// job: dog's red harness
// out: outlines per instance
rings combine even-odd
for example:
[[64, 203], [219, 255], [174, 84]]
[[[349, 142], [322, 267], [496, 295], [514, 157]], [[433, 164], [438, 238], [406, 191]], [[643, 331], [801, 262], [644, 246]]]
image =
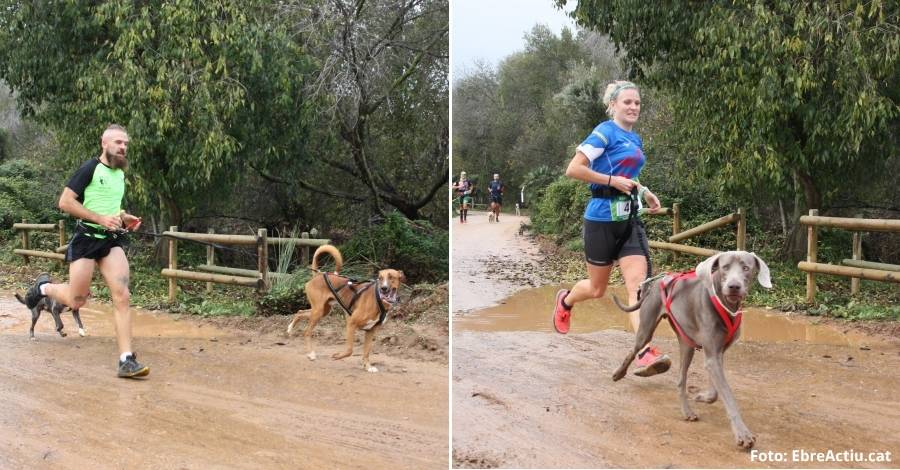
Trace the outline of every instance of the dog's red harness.
[[[674, 299], [673, 293], [675, 284], [681, 280], [695, 279], [697, 274], [693, 271], [682, 273], [668, 274], [660, 281], [661, 297], [663, 299], [667, 317], [671, 326], [682, 339], [693, 348], [698, 349], [702, 348], [694, 340], [687, 335], [678, 323], [671, 310], [671, 305]], [[714, 292], [710, 291], [710, 300], [726, 328], [727, 334], [724, 341], [724, 348], [728, 348], [732, 342], [737, 331], [740, 327], [742, 318], [742, 310], [739, 310], [732, 316], [731, 312], [722, 304], [718, 297]]]

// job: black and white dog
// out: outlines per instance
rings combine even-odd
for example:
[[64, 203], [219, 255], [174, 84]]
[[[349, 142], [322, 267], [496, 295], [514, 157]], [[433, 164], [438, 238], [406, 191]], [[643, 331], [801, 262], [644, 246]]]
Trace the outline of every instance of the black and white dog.
[[[53, 317], [56, 326], [56, 330], [62, 338], [68, 335], [62, 331], [64, 327], [60, 317], [60, 314], [67, 309], [71, 310], [69, 307], [48, 297], [43, 297], [35, 307], [31, 309], [32, 315], [32, 321], [30, 331], [30, 338], [34, 341], [34, 327], [43, 310], [49, 311]], [[72, 310], [73, 316], [78, 326], [78, 334], [83, 337], [86, 333], [81, 320], [79, 310]], [[15, 296], [22, 304], [26, 304], [23, 298], [16, 293]]]

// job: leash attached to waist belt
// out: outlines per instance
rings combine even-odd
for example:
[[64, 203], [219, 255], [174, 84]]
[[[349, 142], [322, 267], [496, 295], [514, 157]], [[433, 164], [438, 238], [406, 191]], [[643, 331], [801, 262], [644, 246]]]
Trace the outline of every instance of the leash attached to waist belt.
[[[364, 286], [358, 290], [353, 289], [354, 280], [347, 278], [347, 282], [342, 286], [335, 288], [328, 276], [328, 273], [323, 273], [323, 278], [327, 286], [334, 296], [336, 300], [348, 316], [352, 314], [352, 309], [356, 302], [366, 290], [373, 286], [376, 282], [375, 280], [365, 281]], [[375, 300], [379, 310], [379, 318], [376, 323], [365, 329], [366, 330], [370, 329], [383, 323], [387, 315], [387, 310], [384, 306], [378, 289], [376, 288], [374, 291]], [[339, 294], [344, 288], [349, 288], [353, 295], [348, 306], [344, 303]]]
[[[701, 346], [688, 336], [678, 323], [671, 310], [671, 306], [674, 299], [674, 287], [677, 282], [683, 280], [695, 279], [697, 274], [693, 271], [683, 273], [671, 274], [664, 277], [659, 283], [661, 299], [663, 299], [667, 318], [673, 329], [690, 347], [701, 350]], [[732, 342], [737, 331], [740, 327], [742, 318], [742, 310], [739, 310], [733, 314], [724, 306], [714, 292], [709, 291], [710, 300], [723, 323], [726, 329], [727, 334], [724, 340], [724, 348], [728, 348]]]
[[81, 219], [77, 219], [75, 226], [75, 230], [73, 236], [79, 234], [96, 239], [125, 239], [125, 235], [129, 233], [127, 230], [111, 230], [104, 228], [100, 228], [90, 225]]
[[[634, 229], [635, 222], [639, 226], [638, 235], [639, 244], [647, 262], [645, 279], [649, 279], [652, 274], [652, 263], [646, 241], [644, 239], [644, 225], [638, 214], [639, 210], [639, 192], [637, 186], [633, 186], [630, 195], [630, 205], [628, 221], [624, 236], [619, 239], [616, 244], [614, 254], [614, 258], [618, 258], [621, 251]], [[604, 187], [602, 188], [613, 190], [620, 194], [624, 194], [611, 187]], [[640, 289], [637, 294], [640, 296]], [[595, 191], [592, 190], [592, 196]]]

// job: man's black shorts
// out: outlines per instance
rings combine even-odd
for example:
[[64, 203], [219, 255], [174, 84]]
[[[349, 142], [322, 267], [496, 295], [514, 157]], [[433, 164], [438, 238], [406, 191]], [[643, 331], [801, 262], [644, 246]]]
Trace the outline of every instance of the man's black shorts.
[[491, 202], [494, 203], [501, 204], [502, 206], [502, 195], [496, 195], [498, 196], [491, 195]]
[[[636, 255], [647, 256], [640, 245], [639, 232], [646, 244], [646, 236], [640, 224], [632, 223], [632, 230], [630, 234], [625, 233], [629, 225], [628, 221], [610, 222], [601, 222], [585, 220], [583, 232], [584, 248], [586, 261], [590, 264], [598, 266], [608, 266], [621, 257]], [[614, 253], [618, 240], [625, 236], [629, 237], [618, 254]]]
[[75, 235], [71, 238], [66, 254], [65, 261], [70, 263], [83, 258], [98, 260], [103, 258], [110, 254], [111, 249], [117, 246], [124, 248], [127, 242], [123, 236], [116, 237], [108, 236], [105, 238], [96, 238], [82, 232], [76, 231]]

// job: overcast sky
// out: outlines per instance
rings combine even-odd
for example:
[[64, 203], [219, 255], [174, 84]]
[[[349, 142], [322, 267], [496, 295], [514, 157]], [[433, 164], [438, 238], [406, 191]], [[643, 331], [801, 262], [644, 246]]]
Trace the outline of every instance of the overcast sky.
[[[555, 9], [553, 0], [451, 0], [451, 53], [452, 73], [457, 76], [472, 68], [473, 64], [480, 59], [495, 66], [505, 57], [524, 48], [524, 35], [539, 23], [546, 25], [557, 34], [566, 26], [575, 31], [574, 21], [566, 16], [565, 12]], [[570, 1], [566, 8], [568, 12], [573, 10], [576, 2]]]

